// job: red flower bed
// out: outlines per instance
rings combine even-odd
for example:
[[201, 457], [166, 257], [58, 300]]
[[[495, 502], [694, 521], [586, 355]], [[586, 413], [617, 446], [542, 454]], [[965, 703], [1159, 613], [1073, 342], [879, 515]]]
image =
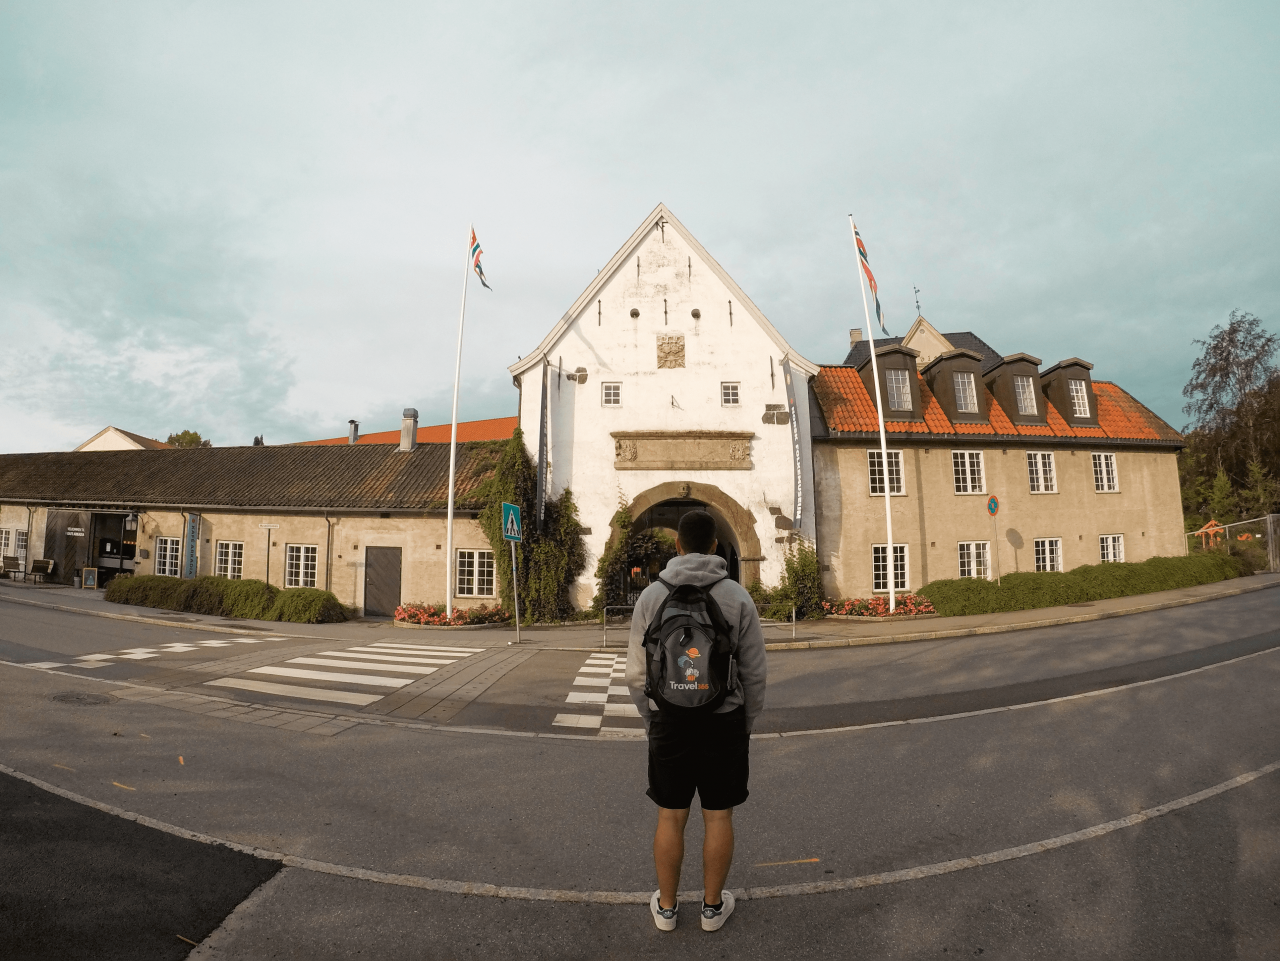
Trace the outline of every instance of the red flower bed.
[[913, 594], [898, 594], [895, 599], [896, 609], [890, 614], [888, 597], [879, 595], [866, 599], [844, 599], [833, 602], [822, 602], [826, 614], [833, 615], [879, 617], [932, 614], [937, 613], [928, 598]]
[[421, 625], [448, 626], [499, 623], [511, 620], [513, 615], [496, 604], [491, 608], [484, 604], [472, 609], [453, 608], [452, 617], [447, 614], [444, 605], [411, 604], [399, 605], [394, 616], [395, 620]]

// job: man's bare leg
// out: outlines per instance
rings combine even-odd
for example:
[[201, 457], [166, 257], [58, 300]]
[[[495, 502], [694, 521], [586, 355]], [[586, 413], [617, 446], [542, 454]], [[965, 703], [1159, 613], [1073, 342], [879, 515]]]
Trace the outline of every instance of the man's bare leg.
[[705, 835], [703, 849], [704, 879], [704, 903], [721, 904], [723, 886], [731, 866], [734, 847], [734, 838], [732, 818], [733, 808], [721, 810], [703, 810]]
[[[684, 850], [684, 831], [690, 812], [689, 808], [683, 810], [659, 808], [659, 816], [654, 838], [653, 851], [660, 889], [659, 906], [668, 910], [676, 905]], [[733, 846], [730, 838], [730, 853]]]

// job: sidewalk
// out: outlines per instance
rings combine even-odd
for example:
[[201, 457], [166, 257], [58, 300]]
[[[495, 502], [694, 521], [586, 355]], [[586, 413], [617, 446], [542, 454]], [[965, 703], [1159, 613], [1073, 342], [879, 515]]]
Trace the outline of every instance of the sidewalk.
[[[764, 624], [767, 650], [776, 651], [876, 645], [1000, 633], [1083, 622], [1184, 606], [1280, 586], [1280, 574], [1265, 573], [1216, 583], [1129, 597], [1027, 611], [943, 618], [850, 620], [830, 618], [819, 621], [802, 621], [794, 626], [773, 622]], [[368, 630], [395, 631], [405, 642], [458, 647], [490, 647], [514, 643], [516, 633], [511, 625], [466, 629], [399, 630], [387, 619], [363, 619], [337, 624], [303, 624], [242, 620], [106, 603], [100, 591], [66, 587], [0, 582], [0, 601], [102, 617], [219, 633], [268, 631], [289, 636], [346, 640], [366, 638]], [[600, 650], [605, 635], [599, 622], [521, 629], [522, 647], [546, 650]], [[608, 626], [608, 649], [621, 650], [626, 644], [627, 625]]]

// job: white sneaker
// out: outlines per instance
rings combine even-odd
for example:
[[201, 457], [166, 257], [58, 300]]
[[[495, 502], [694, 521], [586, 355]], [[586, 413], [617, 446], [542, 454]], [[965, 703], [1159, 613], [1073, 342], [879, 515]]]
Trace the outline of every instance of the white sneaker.
[[[675, 929], [677, 924], [678, 901], [674, 907], [667, 909], [661, 908], [659, 903], [660, 895], [660, 890], [654, 892], [650, 903], [651, 911], [656, 927], [662, 931], [671, 931]], [[706, 923], [704, 920], [704, 928]]]
[[719, 909], [708, 907], [704, 900], [701, 915], [701, 926], [704, 931], [715, 931], [721, 928], [732, 913], [735, 905], [734, 897], [730, 891], [722, 890], [722, 903]]

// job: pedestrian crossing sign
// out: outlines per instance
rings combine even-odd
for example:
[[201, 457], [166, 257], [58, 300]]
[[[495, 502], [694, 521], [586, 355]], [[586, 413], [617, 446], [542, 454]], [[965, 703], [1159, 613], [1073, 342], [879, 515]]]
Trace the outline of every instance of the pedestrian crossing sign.
[[503, 536], [506, 541], [522, 542], [520, 509], [518, 505], [502, 502], [502, 519]]

